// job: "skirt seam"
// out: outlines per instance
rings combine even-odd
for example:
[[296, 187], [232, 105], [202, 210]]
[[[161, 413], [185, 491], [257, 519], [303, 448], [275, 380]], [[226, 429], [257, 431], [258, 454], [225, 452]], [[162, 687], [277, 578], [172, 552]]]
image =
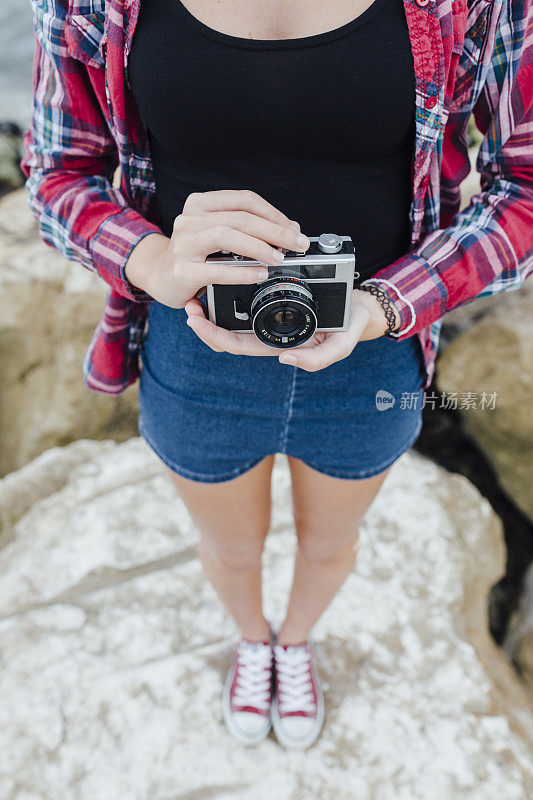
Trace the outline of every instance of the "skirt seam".
[[294, 365], [291, 388], [286, 407], [287, 409], [284, 429], [281, 436], [280, 451], [281, 453], [285, 453], [288, 435], [289, 422], [292, 415], [292, 409], [295, 391], [297, 373], [298, 367]]

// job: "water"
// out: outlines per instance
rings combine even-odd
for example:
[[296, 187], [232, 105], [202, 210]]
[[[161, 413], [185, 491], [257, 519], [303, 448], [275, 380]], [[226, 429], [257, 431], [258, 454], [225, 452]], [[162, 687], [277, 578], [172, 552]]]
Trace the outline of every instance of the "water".
[[31, 109], [31, 96], [34, 43], [34, 36], [32, 24], [32, 15], [29, 0], [0, 0], [0, 121], [14, 121], [23, 127], [28, 126]]

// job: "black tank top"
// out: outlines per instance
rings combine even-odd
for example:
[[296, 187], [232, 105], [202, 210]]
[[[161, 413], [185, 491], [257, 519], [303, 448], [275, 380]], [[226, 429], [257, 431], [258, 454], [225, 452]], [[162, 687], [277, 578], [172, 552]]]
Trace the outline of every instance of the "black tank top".
[[351, 236], [355, 244], [358, 271], [366, 278], [408, 251], [410, 235], [411, 169], [415, 128], [415, 74], [403, 0], [377, 0], [357, 18], [336, 29], [301, 38], [277, 40], [254, 40], [228, 35], [202, 24], [179, 0], [143, 0], [128, 62], [128, 78], [140, 113], [147, 126], [155, 176], [157, 203], [162, 231], [170, 237], [173, 223], [190, 192], [223, 189], [252, 189], [300, 224], [303, 232], [312, 237], [326, 231]]

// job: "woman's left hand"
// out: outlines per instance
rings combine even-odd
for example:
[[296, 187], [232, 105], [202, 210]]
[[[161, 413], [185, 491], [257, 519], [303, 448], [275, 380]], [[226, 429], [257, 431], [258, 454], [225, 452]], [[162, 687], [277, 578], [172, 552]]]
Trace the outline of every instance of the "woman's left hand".
[[218, 326], [205, 317], [203, 304], [196, 297], [186, 303], [185, 308], [188, 316], [187, 323], [202, 340], [215, 351], [232, 353], [236, 355], [265, 356], [277, 356], [281, 362], [296, 366], [311, 372], [322, 369], [349, 356], [359, 341], [377, 338], [385, 333], [388, 325], [383, 309], [375, 297], [367, 292], [354, 289], [352, 296], [350, 319], [347, 330], [343, 331], [316, 333], [304, 343], [294, 348], [285, 349], [268, 346], [258, 340], [254, 334], [232, 332]]

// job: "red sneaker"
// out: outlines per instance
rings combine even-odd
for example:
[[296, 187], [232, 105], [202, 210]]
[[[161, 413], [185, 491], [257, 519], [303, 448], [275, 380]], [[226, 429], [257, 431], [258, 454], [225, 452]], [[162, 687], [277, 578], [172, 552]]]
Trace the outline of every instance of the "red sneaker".
[[286, 747], [304, 749], [310, 746], [319, 735], [324, 719], [324, 700], [316, 665], [316, 659], [312, 642], [308, 639], [302, 643], [285, 645], [273, 644], [274, 658], [276, 695], [272, 705], [272, 720], [274, 731], [279, 742]]
[[273, 657], [271, 641], [254, 642], [241, 637], [238, 644], [232, 665], [228, 671], [223, 694], [223, 712], [226, 725], [233, 736], [243, 744], [256, 744], [268, 735], [271, 725], [270, 715], [273, 684]]

